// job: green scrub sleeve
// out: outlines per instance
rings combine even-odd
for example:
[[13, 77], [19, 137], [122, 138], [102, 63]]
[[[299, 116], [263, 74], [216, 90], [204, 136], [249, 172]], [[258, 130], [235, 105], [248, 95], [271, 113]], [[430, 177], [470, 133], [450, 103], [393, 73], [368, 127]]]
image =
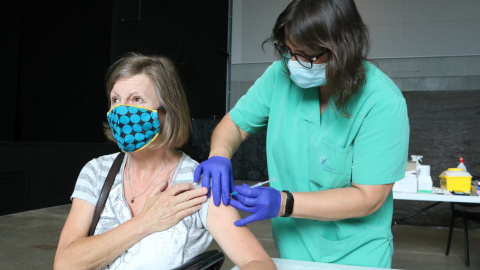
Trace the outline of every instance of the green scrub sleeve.
[[371, 185], [392, 183], [396, 181], [404, 178], [406, 165], [408, 156], [409, 134], [409, 126], [406, 102], [402, 95], [375, 104], [370, 110], [363, 121], [362, 125], [354, 142], [352, 172], [352, 181], [359, 184]]
[[275, 86], [275, 77], [277, 73], [281, 72], [281, 65], [279, 62], [275, 62], [270, 66], [269, 66], [263, 75], [257, 79], [253, 86], [251, 86], [247, 93], [241, 97], [233, 109], [229, 113], [230, 117], [235, 123], [239, 127], [246, 132], [253, 134], [267, 127], [273, 90]]

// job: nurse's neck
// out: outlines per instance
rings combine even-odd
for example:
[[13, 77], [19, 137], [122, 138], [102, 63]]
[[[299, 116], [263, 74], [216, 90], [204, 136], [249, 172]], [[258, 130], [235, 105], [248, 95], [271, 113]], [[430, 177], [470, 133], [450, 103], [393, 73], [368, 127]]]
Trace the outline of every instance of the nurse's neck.
[[326, 92], [324, 88], [324, 86], [319, 86], [321, 87], [318, 87], [319, 100], [320, 104], [320, 114], [322, 114], [325, 110], [327, 108], [329, 96]]

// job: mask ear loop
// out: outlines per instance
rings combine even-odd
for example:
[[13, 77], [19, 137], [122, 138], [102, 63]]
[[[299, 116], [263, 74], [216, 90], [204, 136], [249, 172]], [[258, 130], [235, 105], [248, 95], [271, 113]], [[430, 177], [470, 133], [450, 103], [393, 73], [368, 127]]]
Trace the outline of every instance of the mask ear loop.
[[162, 104], [157, 110], [157, 111], [161, 110], [166, 111], [164, 106]]

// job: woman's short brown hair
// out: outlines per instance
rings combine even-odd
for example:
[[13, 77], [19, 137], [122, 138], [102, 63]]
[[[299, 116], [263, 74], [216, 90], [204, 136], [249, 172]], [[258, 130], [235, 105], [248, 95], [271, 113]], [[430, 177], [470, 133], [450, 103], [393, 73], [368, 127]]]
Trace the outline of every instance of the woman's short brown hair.
[[[165, 120], [157, 137], [148, 147], [155, 148], [165, 146], [172, 148], [178, 148], [185, 144], [189, 137], [192, 127], [189, 109], [185, 93], [183, 88], [177, 71], [172, 61], [165, 57], [161, 56], [147, 56], [136, 53], [130, 53], [115, 62], [109, 69], [107, 75], [106, 90], [109, 108], [111, 106], [110, 95], [115, 84], [118, 80], [140, 74], [144, 74], [151, 80], [155, 91], [161, 103], [164, 107], [166, 114]], [[111, 129], [108, 123], [104, 123], [104, 132], [109, 140], [116, 142], [112, 135]]]
[[[275, 42], [285, 46], [287, 41], [296, 45], [301, 45], [314, 51], [320, 53], [327, 49], [329, 53], [326, 68], [327, 83], [326, 88], [329, 94], [335, 97], [335, 104], [338, 110], [345, 116], [349, 116], [346, 104], [366, 81], [366, 70], [363, 62], [367, 57], [370, 47], [368, 28], [364, 23], [353, 0], [293, 0], [279, 16], [273, 28], [271, 37], [262, 43]], [[283, 61], [287, 72], [286, 61]]]

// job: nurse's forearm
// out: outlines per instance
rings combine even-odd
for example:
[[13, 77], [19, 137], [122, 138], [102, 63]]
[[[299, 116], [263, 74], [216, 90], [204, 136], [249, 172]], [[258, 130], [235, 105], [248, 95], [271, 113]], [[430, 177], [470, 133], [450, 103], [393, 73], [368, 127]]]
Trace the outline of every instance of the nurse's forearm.
[[216, 156], [222, 156], [231, 159], [233, 155], [243, 141], [244, 141], [248, 138], [249, 134], [239, 128], [233, 121], [227, 113], [216, 127], [213, 132], [211, 140], [211, 148], [210, 152], [209, 157]]
[[393, 184], [377, 185], [364, 185], [352, 184], [352, 187], [340, 188], [314, 192], [296, 192], [292, 193], [295, 203], [291, 217], [298, 218], [302, 218], [327, 221], [366, 216], [371, 214], [378, 210], [384, 203], [391, 191]]

